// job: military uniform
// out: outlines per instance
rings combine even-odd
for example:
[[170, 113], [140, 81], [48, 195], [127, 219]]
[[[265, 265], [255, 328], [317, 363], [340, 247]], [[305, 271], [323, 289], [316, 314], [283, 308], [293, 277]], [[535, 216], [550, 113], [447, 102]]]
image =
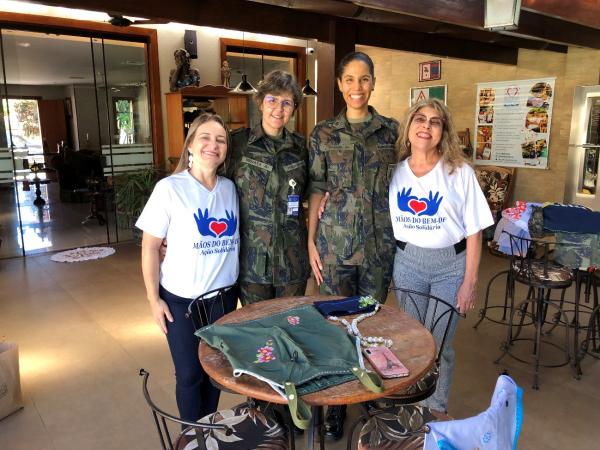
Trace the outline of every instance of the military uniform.
[[395, 244], [389, 211], [388, 190], [396, 160], [395, 145], [398, 135], [398, 124], [395, 120], [381, 116], [370, 106], [371, 119], [364, 123], [352, 124], [347, 121], [345, 108], [336, 118], [318, 123], [311, 135], [309, 143], [310, 193], [330, 193], [330, 198], [318, 226], [316, 246], [324, 266], [321, 294], [362, 295], [372, 295], [381, 302], [385, 301], [391, 277], [395, 250]]
[[[307, 279], [310, 273], [307, 251], [307, 231], [305, 214], [301, 205], [308, 182], [307, 162], [308, 156], [304, 137], [284, 129], [280, 139], [268, 137], [260, 124], [252, 129], [242, 129], [234, 131], [231, 136], [232, 143], [224, 168], [225, 175], [235, 183], [239, 199], [241, 245], [240, 250], [240, 275], [241, 299], [244, 304], [279, 296], [304, 295]], [[289, 195], [300, 195], [297, 215], [289, 214]]]

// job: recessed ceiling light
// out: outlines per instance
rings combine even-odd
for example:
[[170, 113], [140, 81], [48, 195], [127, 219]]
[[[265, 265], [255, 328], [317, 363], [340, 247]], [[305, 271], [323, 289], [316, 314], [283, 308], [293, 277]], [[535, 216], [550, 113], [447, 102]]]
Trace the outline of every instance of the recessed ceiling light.
[[17, 45], [21, 47], [26, 48], [30, 47], [32, 45], [28, 42], [19, 42]]

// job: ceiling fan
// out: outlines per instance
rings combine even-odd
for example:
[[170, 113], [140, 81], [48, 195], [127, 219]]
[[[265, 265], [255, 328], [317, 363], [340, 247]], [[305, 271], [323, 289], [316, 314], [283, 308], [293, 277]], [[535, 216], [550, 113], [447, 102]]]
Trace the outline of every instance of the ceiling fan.
[[113, 14], [109, 13], [110, 18], [108, 21], [111, 25], [119, 27], [127, 27], [131, 25], [137, 25], [160, 24], [165, 24], [170, 22], [168, 20], [160, 19], [146, 19], [132, 20], [119, 14]]

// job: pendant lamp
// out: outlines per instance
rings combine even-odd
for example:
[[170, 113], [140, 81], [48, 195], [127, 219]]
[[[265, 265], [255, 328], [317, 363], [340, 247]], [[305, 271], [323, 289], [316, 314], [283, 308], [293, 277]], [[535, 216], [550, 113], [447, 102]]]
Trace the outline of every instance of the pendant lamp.
[[[310, 97], [317, 96], [317, 92], [312, 88], [310, 84], [310, 80], [307, 76], [303, 87], [301, 91], [304, 97]], [[307, 55], [312, 54], [309, 49], [308, 44], [308, 39], [306, 42], [306, 53]], [[308, 63], [307, 65], [307, 74], [308, 76]]]
[[245, 34], [243, 31], [243, 47], [242, 70], [242, 79], [231, 92], [236, 93], [242, 94], [251, 95], [257, 92], [253, 85], [247, 81], [247, 75], [245, 72]]

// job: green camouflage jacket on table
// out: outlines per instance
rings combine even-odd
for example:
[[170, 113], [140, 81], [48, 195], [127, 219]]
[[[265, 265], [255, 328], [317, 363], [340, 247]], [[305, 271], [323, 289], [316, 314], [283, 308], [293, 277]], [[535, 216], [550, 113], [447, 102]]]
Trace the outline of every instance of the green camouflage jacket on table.
[[[253, 129], [242, 129], [234, 131], [231, 136], [232, 144], [225, 163], [224, 175], [233, 180], [236, 186], [239, 199], [241, 246], [240, 251], [240, 280], [245, 282], [277, 285], [278, 286], [305, 281], [309, 275], [309, 268], [307, 250], [307, 232], [305, 215], [301, 204], [307, 187], [308, 180], [307, 165], [308, 157], [304, 137], [284, 129], [281, 141], [275, 141], [266, 136], [260, 124]], [[289, 194], [297, 194], [301, 197], [298, 216], [287, 215]], [[296, 184], [293, 190], [290, 184], [292, 179]]]
[[336, 118], [318, 123], [311, 135], [309, 143], [310, 193], [330, 192], [330, 199], [321, 218], [317, 235], [317, 248], [324, 264], [339, 265], [361, 265], [365, 258], [371, 261], [376, 260], [391, 267], [395, 253], [395, 243], [389, 211], [388, 189], [396, 162], [395, 145], [398, 134], [398, 124], [395, 120], [381, 116], [370, 106], [372, 117], [360, 134], [353, 132], [345, 116], [345, 108]]
[[328, 321], [311, 305], [303, 305], [298, 307], [283, 311], [258, 319], [221, 325], [212, 324], [198, 330], [195, 334], [209, 345], [225, 354], [233, 369], [233, 376], [238, 377], [245, 374], [259, 379], [267, 383], [277, 392], [288, 401], [290, 412], [296, 426], [306, 430], [311, 415], [310, 408], [297, 397], [357, 379], [370, 391], [379, 393], [383, 392], [383, 384], [381, 378], [374, 373], [366, 371], [361, 354], [359, 339], [347, 334], [344, 329]]

